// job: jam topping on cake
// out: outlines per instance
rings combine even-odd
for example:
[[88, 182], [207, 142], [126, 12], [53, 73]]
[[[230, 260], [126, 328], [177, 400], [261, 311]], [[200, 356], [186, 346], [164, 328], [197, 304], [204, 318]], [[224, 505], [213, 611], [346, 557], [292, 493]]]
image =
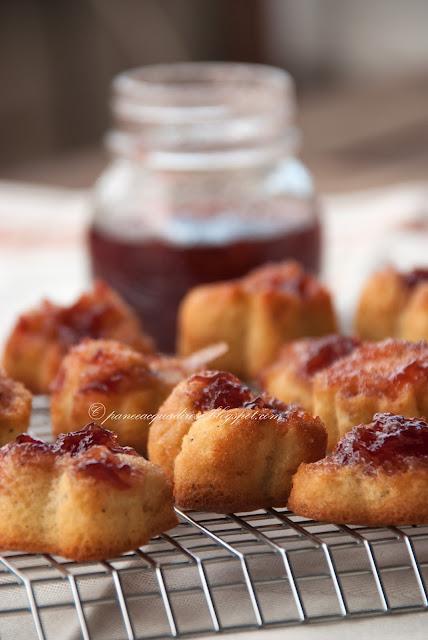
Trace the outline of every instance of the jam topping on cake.
[[87, 337], [97, 338], [102, 337], [102, 332], [111, 315], [115, 316], [115, 310], [107, 303], [84, 304], [79, 301], [69, 308], [59, 308], [56, 314], [56, 318], [58, 325], [58, 338], [64, 344], [70, 346], [79, 342], [82, 338]]
[[101, 282], [97, 282], [93, 291], [82, 295], [74, 304], [68, 307], [53, 307], [58, 338], [64, 345], [71, 346], [81, 341], [84, 337], [101, 338], [105, 333], [106, 329], [122, 320], [122, 312], [118, 307], [116, 302], [111, 299], [108, 287]]
[[220, 408], [224, 409], [239, 408], [244, 406], [244, 403], [254, 400], [254, 395], [249, 387], [245, 386], [235, 375], [225, 372], [209, 371], [194, 375], [190, 378], [190, 382], [202, 383], [203, 386], [199, 386], [192, 396], [196, 409], [203, 412]]
[[428, 422], [421, 418], [409, 418], [388, 413], [377, 413], [370, 424], [357, 426], [343, 436], [329, 458], [331, 462], [344, 465], [363, 464], [370, 468], [382, 467], [386, 470], [391, 471], [397, 470], [412, 463], [424, 459], [428, 462]]
[[117, 311], [110, 301], [103, 301], [95, 302], [88, 294], [69, 307], [61, 307], [45, 299], [42, 303], [39, 313], [20, 316], [17, 327], [18, 331], [26, 332], [37, 331], [56, 339], [62, 344], [69, 347], [77, 343], [85, 337], [99, 338], [103, 336], [105, 329], [118, 321]]
[[341, 395], [348, 396], [362, 394], [395, 396], [399, 388], [408, 385], [418, 386], [426, 384], [428, 373], [428, 343], [421, 341], [417, 343], [394, 339], [389, 339], [376, 343], [364, 343], [353, 351], [350, 355], [340, 359], [317, 376], [316, 380], [320, 387], [339, 387]]
[[100, 426], [95, 423], [88, 423], [82, 430], [61, 434], [51, 446], [54, 452], [60, 455], [67, 454], [74, 456], [87, 451], [94, 446], [103, 446], [113, 453], [131, 455], [138, 455], [136, 451], [130, 447], [123, 447], [119, 445], [117, 435], [111, 431]]
[[121, 447], [118, 443], [118, 439], [116, 434], [94, 423], [90, 423], [81, 430], [60, 435], [52, 444], [34, 438], [27, 434], [21, 434], [15, 440], [0, 449], [0, 455], [6, 455], [11, 453], [22, 454], [27, 457], [42, 454], [47, 454], [56, 458], [63, 458], [68, 455], [75, 460], [75, 469], [112, 483], [121, 488], [129, 487], [129, 480], [133, 470], [127, 462], [119, 459], [115, 454], [124, 454], [130, 456], [138, 456], [137, 452], [129, 447]]
[[94, 340], [86, 337], [78, 345], [74, 347], [67, 359], [63, 361], [56, 378], [51, 386], [51, 391], [59, 393], [66, 383], [66, 370], [69, 365], [68, 360], [72, 358], [72, 367], [80, 366], [81, 370], [80, 376], [79, 393], [100, 393], [104, 394], [115, 393], [131, 388], [139, 388], [149, 382], [155, 375], [150, 369], [150, 361], [147, 355], [138, 353], [126, 345], [112, 340]]
[[428, 268], [417, 268], [407, 273], [402, 275], [402, 278], [406, 286], [410, 289], [414, 288], [421, 283], [428, 282]]
[[139, 455], [136, 451], [130, 447], [121, 447], [118, 442], [118, 438], [116, 434], [111, 431], [100, 426], [95, 423], [90, 423], [78, 431], [60, 434], [53, 443], [48, 443], [33, 437], [27, 434], [21, 434], [12, 442], [4, 446], [1, 451], [10, 451], [10, 449], [24, 449], [45, 452], [49, 452], [59, 456], [67, 455], [68, 454], [73, 457], [86, 452], [91, 448], [95, 446], [103, 446], [113, 453], [132, 455]]
[[311, 377], [320, 371], [326, 368], [339, 359], [350, 354], [361, 344], [359, 340], [349, 336], [330, 335], [316, 339], [303, 340], [301, 344], [302, 356], [302, 365], [301, 369], [304, 374]]
[[191, 377], [190, 382], [203, 382], [204, 386], [198, 388], [193, 391], [192, 395], [195, 407], [199, 411], [203, 412], [215, 409], [231, 409], [238, 408], [254, 410], [264, 410], [273, 412], [279, 416], [288, 414], [291, 408], [293, 408], [272, 397], [263, 394], [258, 395], [245, 385], [236, 377], [232, 374], [227, 372], [213, 372], [209, 371], [200, 374], [196, 374]]
[[[44, 299], [39, 308], [23, 315], [19, 318], [16, 331], [24, 333], [36, 333], [58, 341], [62, 346], [68, 348], [78, 343], [85, 337], [96, 339], [104, 337], [113, 329], [126, 323], [133, 322], [129, 317], [130, 312], [108, 287], [105, 283], [97, 280], [92, 291], [82, 294], [75, 303], [69, 306], [61, 306]], [[136, 332], [133, 324], [130, 338]]]

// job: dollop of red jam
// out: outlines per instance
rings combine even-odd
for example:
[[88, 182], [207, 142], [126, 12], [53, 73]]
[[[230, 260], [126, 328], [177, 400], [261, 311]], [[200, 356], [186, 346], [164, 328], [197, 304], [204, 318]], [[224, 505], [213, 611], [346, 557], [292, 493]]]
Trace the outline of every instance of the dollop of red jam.
[[403, 280], [408, 288], [411, 289], [415, 288], [418, 285], [423, 282], [428, 282], [428, 268], [417, 268], [407, 273], [402, 275]]
[[192, 398], [197, 410], [203, 412], [215, 409], [230, 409], [239, 408], [256, 410], [257, 409], [265, 410], [275, 412], [277, 415], [289, 413], [290, 406], [283, 403], [276, 399], [266, 395], [258, 395], [231, 373], [225, 372], [208, 371], [198, 374], [194, 374], [189, 381], [200, 382], [204, 383], [204, 386], [200, 387], [192, 393]]
[[356, 426], [342, 437], [329, 458], [332, 462], [344, 465], [363, 464], [370, 468], [382, 467], [388, 471], [393, 471], [409, 465], [413, 462], [425, 459], [428, 464], [428, 422], [422, 418], [410, 418], [389, 413], [377, 413], [370, 424]]
[[[132, 473], [132, 468], [126, 461], [120, 460], [113, 454], [124, 454], [138, 457], [138, 452], [129, 447], [123, 447], [118, 444], [118, 439], [116, 434], [94, 423], [90, 423], [81, 430], [59, 435], [55, 442], [49, 443], [34, 438], [27, 434], [21, 434], [12, 442], [4, 446], [0, 450], [3, 455], [15, 450], [21, 450], [31, 455], [39, 453], [62, 457], [68, 455], [76, 460], [75, 468], [100, 480], [109, 482], [118, 488], [123, 489], [129, 487], [129, 480]], [[103, 447], [93, 451], [93, 455], [83, 456], [94, 447]]]
[[309, 345], [307, 356], [304, 363], [303, 370], [306, 375], [313, 376], [319, 371], [329, 366], [339, 359], [351, 353], [357, 347], [362, 343], [357, 338], [346, 336], [330, 335], [305, 343]]
[[428, 345], [425, 341], [411, 342], [391, 338], [377, 343], [364, 343], [347, 356], [340, 359], [325, 369], [317, 383], [322, 387], [337, 385], [342, 395], [351, 397], [361, 393], [373, 395], [379, 395], [383, 394], [394, 397], [404, 387], [408, 385], [414, 385], [418, 393], [422, 393], [428, 379]]
[[72, 306], [63, 308], [58, 307], [56, 314], [56, 318], [58, 325], [58, 337], [62, 344], [69, 346], [76, 344], [85, 337], [98, 338], [102, 337], [105, 328], [116, 315], [116, 311], [111, 302], [106, 301], [84, 300], [83, 297]]
[[86, 337], [98, 339], [104, 336], [107, 329], [118, 324], [123, 318], [123, 310], [120, 306], [120, 302], [115, 300], [113, 292], [102, 281], [97, 281], [92, 291], [84, 294], [73, 304], [69, 306], [62, 306], [55, 304], [48, 300], [43, 300], [39, 308], [22, 315], [17, 322], [17, 332], [40, 332], [56, 339], [67, 348], [79, 342]]
[[209, 371], [192, 375], [190, 382], [196, 382], [203, 383], [204, 386], [198, 386], [198, 390], [193, 396], [196, 409], [203, 412], [218, 408], [227, 409], [243, 407], [244, 403], [254, 400], [254, 395], [250, 388], [245, 385], [235, 376], [227, 372]]
[[50, 445], [54, 453], [61, 455], [68, 454], [75, 456], [88, 451], [91, 447], [98, 446], [106, 447], [110, 452], [114, 453], [130, 455], [139, 455], [136, 451], [130, 447], [123, 447], [118, 444], [118, 436], [113, 432], [100, 426], [95, 423], [90, 423], [80, 430], [59, 435], [55, 442]]
[[[77, 470], [96, 478], [101, 481], [108, 482], [119, 489], [127, 489], [130, 485], [130, 478], [133, 471], [130, 464], [122, 460], [119, 461], [111, 450], [102, 449], [95, 452], [90, 457], [78, 458], [76, 466]], [[125, 453], [130, 454], [126, 450]]]
[[136, 451], [130, 447], [123, 447], [118, 444], [118, 438], [116, 434], [111, 431], [100, 426], [95, 423], [90, 423], [82, 429], [78, 431], [60, 434], [53, 443], [48, 443], [38, 439], [34, 438], [28, 434], [21, 434], [12, 442], [6, 445], [2, 449], [3, 451], [15, 448], [26, 448], [48, 453], [52, 453], [60, 456], [68, 454], [73, 457], [86, 452], [91, 448], [95, 446], [102, 446], [107, 448], [110, 452], [129, 455], [139, 455]]

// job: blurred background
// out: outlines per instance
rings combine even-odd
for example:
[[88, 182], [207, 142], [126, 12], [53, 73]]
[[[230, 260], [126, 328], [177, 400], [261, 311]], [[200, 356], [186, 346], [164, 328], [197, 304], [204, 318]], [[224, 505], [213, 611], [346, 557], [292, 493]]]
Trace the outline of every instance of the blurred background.
[[107, 162], [100, 143], [109, 123], [109, 86], [113, 76], [124, 69], [148, 63], [196, 60], [233, 60], [274, 64], [288, 69], [296, 79], [299, 102], [299, 116], [304, 136], [304, 157], [322, 191], [344, 191], [426, 178], [428, 163], [428, 3], [424, 0], [191, 0], [19, 0], [2, 0], [0, 7], [0, 38], [2, 53], [0, 60], [0, 176], [5, 179], [75, 187], [89, 187]]
[[92, 219], [93, 203], [89, 189], [108, 163], [102, 139], [110, 124], [109, 105], [110, 85], [114, 76], [125, 69], [158, 62], [221, 60], [272, 64], [289, 70], [296, 80], [300, 123], [303, 134], [302, 158], [312, 173], [321, 199], [323, 249], [322, 276], [332, 289], [346, 327], [364, 278], [382, 262], [394, 262], [404, 268], [426, 264], [428, 235], [428, 1], [422, 0], [65, 0], [1, 0], [0, 5], [0, 259], [0, 340], [20, 310], [46, 296], [68, 302], [90, 282], [86, 232]]

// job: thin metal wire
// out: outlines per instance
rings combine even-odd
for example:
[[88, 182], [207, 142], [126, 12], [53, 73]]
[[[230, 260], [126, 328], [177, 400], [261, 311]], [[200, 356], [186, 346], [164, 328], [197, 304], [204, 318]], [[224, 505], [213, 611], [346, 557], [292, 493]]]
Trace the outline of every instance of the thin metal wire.
[[275, 552], [279, 554], [283, 562], [285, 570], [289, 583], [294, 599], [300, 620], [304, 621], [307, 617], [305, 609], [298, 585], [296, 581], [293, 569], [286, 550], [277, 544], [267, 536], [245, 521], [241, 518], [233, 514], [229, 514], [229, 517], [260, 539], [266, 544], [273, 548]]
[[165, 580], [161, 566], [146, 553], [139, 549], [135, 552], [142, 558], [154, 569], [158, 583], [165, 610], [170, 627], [171, 634], [174, 638], [178, 635], [176, 622], [170, 600], [169, 594], [165, 584]]
[[116, 591], [119, 604], [127, 635], [128, 640], [135, 640], [135, 634], [132, 623], [130, 617], [126, 600], [122, 587], [119, 572], [112, 566], [110, 562], [104, 561], [102, 564], [112, 576], [113, 581]]
[[368, 557], [372, 573], [381, 602], [382, 610], [387, 611], [389, 607], [389, 602], [384, 587], [381, 575], [373, 552], [372, 546], [369, 541], [365, 538], [357, 531], [345, 525], [340, 525], [339, 529], [343, 531], [355, 539], [358, 544], [363, 544]]
[[259, 603], [250, 574], [245, 556], [231, 545], [216, 535], [187, 514], [176, 508], [176, 512], [184, 519], [190, 523], [218, 544], [226, 549], [240, 561], [241, 567], [255, 616], [256, 620], [258, 626], [262, 626], [264, 622]]
[[217, 611], [211, 592], [208, 580], [207, 579], [205, 569], [202, 560], [192, 552], [185, 548], [177, 541], [172, 538], [167, 534], [163, 534], [162, 537], [179, 550], [195, 564], [196, 564], [210, 615], [215, 632], [220, 631], [220, 625]]
[[271, 513], [275, 514], [277, 518], [305, 536], [310, 538], [323, 552], [333, 584], [342, 616], [346, 616], [349, 612], [347, 603], [343, 591], [340, 578], [336, 569], [335, 563], [329, 547], [318, 534], [309, 533], [300, 525], [287, 516], [274, 509], [269, 509]]
[[39, 640], [45, 640], [45, 633], [41, 622], [39, 613], [30, 579], [4, 558], [0, 556], [0, 562], [24, 584], [28, 599], [29, 605], [36, 631]]
[[67, 568], [55, 560], [53, 557], [45, 553], [44, 558], [54, 567], [68, 580], [72, 594], [80, 627], [83, 639], [84, 640], [90, 640], [90, 637], [84, 612], [75, 576], [68, 571]]
[[418, 564], [414, 547], [413, 542], [407, 534], [403, 531], [397, 527], [390, 527], [404, 542], [410, 558], [411, 563], [424, 605], [426, 608], [428, 605], [428, 600], [427, 591], [424, 579], [420, 568]]

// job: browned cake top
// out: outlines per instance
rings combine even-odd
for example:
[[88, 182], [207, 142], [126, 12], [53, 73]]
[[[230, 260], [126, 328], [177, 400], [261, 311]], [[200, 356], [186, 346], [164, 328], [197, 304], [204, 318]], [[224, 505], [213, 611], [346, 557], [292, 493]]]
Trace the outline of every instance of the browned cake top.
[[269, 264], [258, 269], [252, 271], [241, 281], [244, 288], [249, 292], [270, 291], [286, 293], [301, 298], [306, 298], [327, 292], [318, 280], [304, 270], [299, 263], [292, 261], [288, 261], [277, 264]]
[[57, 392], [61, 390], [66, 382], [67, 376], [74, 374], [76, 368], [79, 375], [79, 393], [88, 393], [97, 392], [106, 394], [115, 393], [144, 385], [154, 376], [150, 368], [150, 358], [143, 354], [122, 343], [112, 340], [95, 340], [87, 338], [71, 349], [65, 358], [51, 387], [52, 392]]
[[215, 409], [232, 409], [239, 408], [251, 410], [260, 410], [264, 412], [274, 414], [284, 420], [290, 415], [299, 410], [292, 405], [288, 405], [274, 398], [264, 394], [258, 395], [231, 373], [219, 371], [207, 371], [193, 375], [189, 380], [189, 394], [196, 410], [203, 412]]
[[376, 395], [377, 394], [394, 395], [402, 386], [428, 384], [428, 342], [422, 341], [417, 343], [401, 340], [390, 339], [377, 343], [365, 343], [355, 349], [350, 355], [340, 359], [327, 369], [316, 376], [316, 383], [320, 388], [327, 387], [333, 387], [339, 389], [342, 394], [350, 396], [360, 394]]
[[[39, 307], [20, 316], [16, 328], [17, 333], [37, 333], [57, 341], [67, 348], [81, 341], [85, 337], [97, 338], [107, 337], [118, 327], [123, 324], [127, 326], [129, 322], [130, 338], [136, 341], [136, 332], [138, 332], [138, 323], [133, 313], [123, 302], [112, 289], [103, 282], [97, 281], [92, 290], [81, 295], [75, 303], [69, 306], [61, 306], [46, 300], [42, 301]], [[150, 346], [148, 339], [141, 333], [141, 348]]]
[[396, 471], [415, 463], [422, 462], [428, 465], [428, 424], [426, 420], [421, 418], [409, 418], [388, 413], [377, 413], [370, 424], [357, 426], [344, 435], [326, 461], [341, 465], [349, 465], [362, 464], [370, 470], [380, 467], [390, 472]]
[[61, 434], [52, 444], [34, 438], [27, 434], [21, 434], [12, 442], [7, 444], [0, 449], [0, 456], [4, 458], [11, 455], [23, 464], [33, 461], [40, 462], [44, 460], [49, 464], [58, 460], [72, 463], [74, 470], [85, 473], [97, 479], [109, 482], [119, 488], [125, 488], [129, 486], [133, 469], [130, 463], [117, 455], [138, 456], [137, 452], [129, 447], [120, 447], [116, 434], [94, 423], [90, 423], [78, 431]]
[[273, 367], [281, 367], [282, 362], [285, 365], [291, 364], [298, 374], [304, 377], [312, 378], [315, 374], [329, 366], [341, 358], [350, 354], [355, 348], [361, 344], [361, 341], [353, 337], [333, 334], [317, 338], [304, 338], [285, 345], [281, 352], [280, 357]]
[[412, 289], [424, 282], [428, 282], [428, 268], [418, 268], [413, 270], [406, 273], [402, 273], [401, 277], [405, 285], [410, 289]]
[[14, 400], [17, 390], [18, 384], [13, 380], [4, 374], [0, 372], [0, 409], [10, 405]]
[[17, 411], [31, 401], [31, 393], [25, 388], [23, 384], [10, 378], [0, 370], [0, 415], [8, 415], [12, 411]]

